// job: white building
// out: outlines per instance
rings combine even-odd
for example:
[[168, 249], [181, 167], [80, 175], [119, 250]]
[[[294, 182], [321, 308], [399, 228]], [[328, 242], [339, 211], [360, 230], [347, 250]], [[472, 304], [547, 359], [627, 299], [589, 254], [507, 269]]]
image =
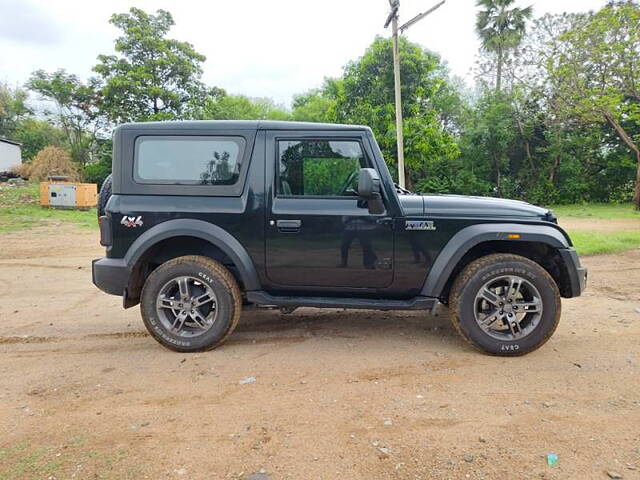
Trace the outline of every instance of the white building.
[[0, 137], [0, 172], [5, 172], [10, 170], [14, 166], [22, 164], [21, 152], [21, 148], [19, 143]]

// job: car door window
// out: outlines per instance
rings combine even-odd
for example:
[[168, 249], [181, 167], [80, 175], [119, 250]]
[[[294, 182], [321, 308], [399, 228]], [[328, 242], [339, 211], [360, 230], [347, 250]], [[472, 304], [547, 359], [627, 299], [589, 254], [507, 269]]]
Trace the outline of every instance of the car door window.
[[278, 142], [278, 174], [277, 191], [279, 196], [350, 197], [357, 195], [357, 180], [359, 169], [367, 166], [366, 159], [360, 142], [352, 140], [308, 140], [282, 140]]

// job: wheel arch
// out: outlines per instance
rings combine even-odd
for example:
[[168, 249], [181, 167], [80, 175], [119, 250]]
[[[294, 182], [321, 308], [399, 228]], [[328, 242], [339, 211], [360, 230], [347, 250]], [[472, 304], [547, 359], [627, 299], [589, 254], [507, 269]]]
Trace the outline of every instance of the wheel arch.
[[259, 278], [252, 260], [247, 251], [235, 237], [220, 227], [204, 221], [192, 219], [177, 219], [164, 222], [153, 227], [136, 239], [125, 255], [125, 261], [131, 272], [127, 295], [132, 299], [138, 299], [144, 280], [149, 272], [149, 267], [183, 255], [202, 255], [215, 259], [228, 268], [234, 276], [243, 290], [260, 290]]
[[508, 253], [520, 255], [536, 262], [548, 271], [554, 279], [563, 297], [572, 296], [569, 274], [559, 251], [571, 247], [568, 239], [562, 231], [551, 226], [516, 224], [480, 224], [466, 227], [453, 236], [438, 255], [429, 272], [422, 289], [421, 295], [439, 298], [446, 303], [453, 282], [459, 273], [471, 262], [483, 256], [493, 253]]

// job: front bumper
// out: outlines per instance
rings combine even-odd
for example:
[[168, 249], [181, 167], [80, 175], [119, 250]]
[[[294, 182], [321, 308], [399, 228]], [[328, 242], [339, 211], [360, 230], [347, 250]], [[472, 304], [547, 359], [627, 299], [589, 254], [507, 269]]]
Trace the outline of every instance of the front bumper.
[[588, 269], [582, 266], [578, 256], [574, 248], [568, 248], [559, 250], [565, 266], [567, 275], [569, 282], [569, 290], [565, 296], [570, 298], [580, 296], [586, 288], [588, 273]]
[[94, 284], [101, 290], [109, 294], [121, 296], [123, 295], [130, 279], [131, 272], [124, 259], [100, 258], [92, 261], [92, 279]]

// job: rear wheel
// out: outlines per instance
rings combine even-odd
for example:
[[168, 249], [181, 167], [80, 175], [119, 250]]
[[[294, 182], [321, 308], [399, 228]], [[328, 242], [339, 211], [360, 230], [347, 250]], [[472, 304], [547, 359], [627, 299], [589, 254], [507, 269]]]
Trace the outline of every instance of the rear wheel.
[[546, 270], [536, 263], [524, 257], [508, 254], [495, 254], [478, 259], [467, 266], [460, 274], [455, 281], [450, 294], [450, 306], [453, 325], [465, 339], [475, 347], [489, 354], [509, 356], [522, 355], [539, 348], [550, 338], [558, 324], [561, 312], [560, 294], [556, 283]]
[[241, 310], [241, 295], [235, 279], [221, 264], [207, 257], [197, 256], [185, 256], [168, 261], [153, 271], [146, 281], [141, 294], [141, 310], [143, 321], [150, 334], [164, 346], [173, 350], [184, 352], [200, 351], [212, 349], [221, 344], [231, 333], [239, 321]]

